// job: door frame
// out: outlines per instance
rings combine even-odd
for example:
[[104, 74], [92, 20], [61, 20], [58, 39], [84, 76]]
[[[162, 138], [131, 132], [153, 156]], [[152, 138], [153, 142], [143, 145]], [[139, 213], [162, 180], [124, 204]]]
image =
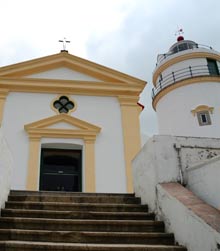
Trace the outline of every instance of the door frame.
[[[96, 192], [96, 185], [95, 162], [95, 143], [97, 135], [101, 132], [101, 128], [71, 116], [64, 114], [57, 115], [47, 118], [25, 125], [24, 127], [27, 132], [29, 136], [29, 154], [26, 190], [38, 191], [39, 179], [40, 153], [41, 145], [41, 139], [44, 138], [69, 139], [82, 139], [84, 142], [83, 146], [84, 152], [84, 178], [85, 184], [84, 188], [85, 192]], [[49, 126], [54, 125], [61, 122], [64, 122], [78, 128], [80, 129], [59, 129], [48, 127]]]

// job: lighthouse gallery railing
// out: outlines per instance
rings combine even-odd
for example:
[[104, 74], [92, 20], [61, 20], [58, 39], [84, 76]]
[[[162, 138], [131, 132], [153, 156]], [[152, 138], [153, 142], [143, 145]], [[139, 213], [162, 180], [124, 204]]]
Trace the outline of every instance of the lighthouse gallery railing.
[[173, 85], [182, 80], [184, 80], [196, 77], [205, 76], [219, 76], [220, 70], [219, 66], [201, 65], [197, 65], [199, 66], [191, 66], [178, 70], [172, 72], [166, 75], [160, 75], [155, 87], [152, 90], [152, 99], [154, 99], [157, 94], [162, 90], [167, 87]]

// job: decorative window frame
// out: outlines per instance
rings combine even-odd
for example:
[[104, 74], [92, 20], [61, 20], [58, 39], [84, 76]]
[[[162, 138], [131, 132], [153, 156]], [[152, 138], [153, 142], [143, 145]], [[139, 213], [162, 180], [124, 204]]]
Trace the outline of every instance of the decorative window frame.
[[[195, 116], [197, 115], [197, 119], [198, 119], [199, 126], [203, 126], [210, 125], [212, 124], [211, 119], [210, 113], [211, 114], [213, 114], [214, 107], [210, 107], [205, 105], [201, 105], [195, 108], [195, 109], [191, 111], [194, 117]], [[206, 117], [206, 122], [204, 122], [202, 121], [202, 117], [200, 116], [205, 115]]]
[[53, 111], [55, 111], [56, 114], [62, 114], [64, 113], [60, 113], [58, 110], [58, 109], [55, 108], [53, 104], [54, 104], [54, 102], [58, 100], [63, 96], [67, 97], [69, 100], [69, 101], [73, 102], [74, 106], [73, 108], [68, 111], [69, 112], [64, 114], [68, 114], [68, 115], [75, 111], [77, 108], [77, 104], [72, 98], [70, 95], [63, 94], [59, 94], [57, 97], [52, 100], [50, 106]]

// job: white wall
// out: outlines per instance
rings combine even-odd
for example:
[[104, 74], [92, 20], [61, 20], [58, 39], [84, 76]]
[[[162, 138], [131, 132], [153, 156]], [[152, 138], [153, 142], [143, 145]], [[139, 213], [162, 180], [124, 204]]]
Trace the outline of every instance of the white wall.
[[[120, 106], [118, 100], [113, 97], [103, 97], [87, 96], [71, 95], [72, 99], [76, 102], [77, 108], [71, 115], [75, 117], [103, 128], [97, 137], [95, 149], [96, 159], [96, 178], [97, 192], [126, 192], [125, 167], [124, 160], [123, 137], [122, 131]], [[24, 130], [24, 125], [47, 117], [54, 116], [55, 112], [50, 107], [52, 100], [58, 96], [54, 94], [20, 93], [9, 93], [9, 94], [6, 100], [2, 126], [7, 140], [16, 164], [13, 174], [12, 185], [12, 189], [25, 189], [27, 169], [29, 141], [27, 133]], [[71, 143], [67, 140], [63, 139], [62, 142]], [[70, 141], [77, 144], [74, 140]], [[47, 143], [45, 140], [41, 142]], [[59, 138], [59, 144], [61, 141]]]
[[150, 210], [155, 212], [156, 206], [156, 185], [161, 182], [178, 181], [180, 180], [180, 175], [178, 165], [178, 158], [174, 146], [175, 141], [173, 141], [173, 138], [168, 136], [154, 136], [150, 138], [141, 150], [134, 159], [132, 163], [133, 169], [133, 173], [134, 191], [137, 197], [141, 197], [142, 204], [148, 204]]
[[13, 166], [13, 161], [9, 146], [8, 145], [5, 139], [1, 129], [0, 130], [0, 210], [3, 206], [4, 208], [4, 204], [7, 199], [8, 194], [10, 189], [11, 179], [12, 170]]
[[[132, 163], [133, 169], [134, 190], [136, 195], [142, 198], [142, 202], [149, 205], [150, 210], [154, 211], [156, 208], [156, 186], [158, 183], [171, 182], [179, 182], [183, 184], [187, 184], [188, 176], [187, 175], [187, 171], [189, 167], [208, 160], [216, 156], [220, 155], [220, 139], [207, 138], [179, 137], [160, 135], [151, 137], [134, 159]], [[205, 175], [203, 179], [206, 179]]]
[[218, 209], [220, 209], [220, 184], [219, 180], [220, 174], [220, 155], [209, 160], [207, 160], [197, 164], [189, 166], [187, 169], [187, 185], [190, 189], [192, 191], [198, 196], [209, 204]]
[[[159, 133], [162, 134], [180, 136], [207, 137], [220, 137], [220, 132], [219, 128], [220, 122], [220, 101], [219, 97], [220, 87], [219, 83], [204, 82], [206, 83], [195, 84], [184, 86], [176, 89], [168, 93], [160, 99], [157, 105], [156, 109], [158, 120], [159, 129]], [[194, 115], [190, 112], [194, 109], [200, 105], [206, 105], [214, 108], [213, 114], [210, 114], [212, 124], [205, 126], [199, 126], [197, 116], [192, 116]]]
[[[220, 244], [220, 234], [211, 227], [203, 220], [185, 205], [169, 194], [161, 187], [160, 183], [176, 182], [186, 184], [188, 180], [188, 187], [193, 190], [197, 196], [201, 197], [204, 201], [209, 202], [210, 199], [219, 201], [219, 178], [220, 172], [219, 168], [220, 160], [220, 139], [207, 138], [178, 137], [162, 135], [158, 135], [150, 138], [132, 162], [133, 169], [134, 191], [136, 196], [141, 197], [142, 204], [148, 204], [150, 211], [154, 211], [160, 219], [165, 222], [166, 230], [175, 233], [175, 238], [178, 243], [187, 247], [189, 251], [217, 251], [217, 243]], [[197, 203], [199, 212], [207, 213], [207, 218], [211, 219], [206, 207], [203, 210]], [[182, 195], [187, 201], [188, 195]], [[189, 198], [189, 202], [193, 203]], [[200, 165], [203, 161], [203, 166]], [[215, 218], [213, 220], [215, 223]]]

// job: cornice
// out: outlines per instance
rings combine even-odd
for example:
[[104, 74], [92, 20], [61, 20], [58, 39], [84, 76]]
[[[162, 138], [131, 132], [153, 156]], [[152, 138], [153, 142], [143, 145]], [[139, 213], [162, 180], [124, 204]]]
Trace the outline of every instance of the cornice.
[[120, 95], [119, 97], [118, 95], [118, 99], [119, 101], [121, 106], [136, 106], [137, 108], [137, 104], [139, 100], [139, 96], [132, 96]]
[[145, 86], [141, 87], [135, 84], [122, 83], [118, 82], [101, 82], [89, 81], [69, 80], [47, 79], [20, 78], [12, 78], [0, 77], [0, 87], [6, 90], [14, 92], [18, 92], [51, 93], [64, 93], [69, 94], [90, 95], [104, 96], [133, 95], [139, 95]]
[[213, 113], [214, 107], [210, 107], [206, 105], [200, 105], [195, 108], [196, 109], [191, 110], [191, 112], [193, 115], [194, 116], [199, 112], [203, 111], [207, 111], [211, 113], [212, 115]]
[[30, 136], [30, 138], [40, 138], [44, 137], [49, 138], [76, 138], [80, 139], [92, 138], [96, 138], [96, 137], [98, 133], [94, 131], [88, 130], [77, 130], [65, 129], [41, 128], [35, 128], [33, 129], [28, 129], [27, 131]]

